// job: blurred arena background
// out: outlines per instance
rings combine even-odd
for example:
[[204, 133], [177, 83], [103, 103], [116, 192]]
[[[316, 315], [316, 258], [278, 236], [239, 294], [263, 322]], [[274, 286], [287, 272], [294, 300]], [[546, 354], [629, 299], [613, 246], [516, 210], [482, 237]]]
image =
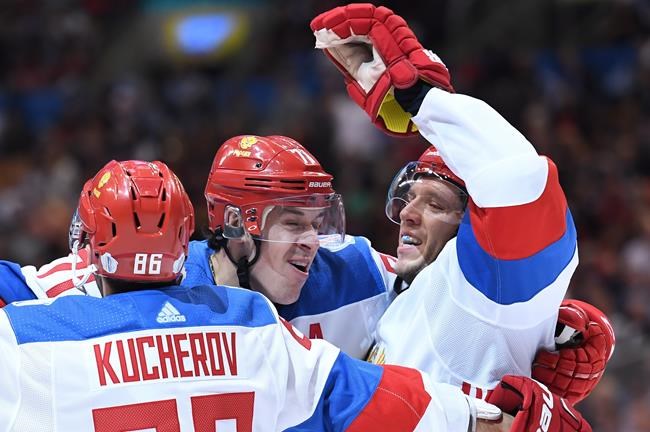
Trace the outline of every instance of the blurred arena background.
[[[198, 228], [206, 224], [203, 188], [214, 152], [225, 139], [238, 134], [284, 134], [301, 141], [335, 176], [335, 187], [344, 195], [349, 232], [369, 237], [377, 249], [393, 254], [397, 231], [384, 217], [385, 188], [400, 165], [417, 158], [426, 145], [418, 138], [398, 142], [373, 129], [363, 112], [348, 100], [338, 73], [314, 47], [308, 24], [313, 15], [345, 2], [305, 0], [274, 1], [88, 0], [6, 0], [0, 15], [0, 258], [38, 265], [67, 253], [67, 227], [83, 181], [110, 159], [161, 159], [177, 171], [196, 205]], [[650, 431], [650, 118], [650, 2], [646, 0], [435, 0], [383, 3], [406, 18], [424, 45], [439, 54], [448, 65], [457, 91], [485, 99], [526, 135], [540, 152], [555, 159], [578, 229], [581, 261], [568, 295], [594, 303], [608, 314], [617, 333], [617, 347], [605, 377], [590, 398], [579, 406], [596, 431], [629, 432]]]

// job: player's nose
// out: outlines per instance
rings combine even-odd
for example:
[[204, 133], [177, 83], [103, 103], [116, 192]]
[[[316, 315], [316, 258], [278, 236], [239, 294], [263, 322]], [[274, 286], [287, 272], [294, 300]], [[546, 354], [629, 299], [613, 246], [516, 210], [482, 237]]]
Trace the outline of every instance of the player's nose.
[[314, 230], [308, 230], [300, 235], [296, 242], [298, 246], [302, 249], [306, 251], [312, 251], [316, 249], [319, 245], [319, 240], [317, 232]]
[[399, 214], [401, 223], [414, 224], [420, 224], [422, 215], [421, 213], [421, 209], [416, 205], [414, 201], [410, 201], [403, 207]]

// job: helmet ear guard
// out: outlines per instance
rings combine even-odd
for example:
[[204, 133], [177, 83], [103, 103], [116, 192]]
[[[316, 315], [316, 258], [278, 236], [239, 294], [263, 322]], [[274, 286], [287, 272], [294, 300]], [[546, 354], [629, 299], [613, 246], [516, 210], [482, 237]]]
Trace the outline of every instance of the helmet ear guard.
[[227, 239], [240, 239], [244, 237], [246, 233], [240, 208], [228, 205], [226, 205], [224, 212], [223, 237]]
[[72, 250], [75, 248], [80, 249], [84, 247], [88, 244], [88, 239], [86, 231], [83, 228], [83, 223], [79, 216], [79, 211], [77, 207], [73, 214], [70, 224], [68, 236], [68, 242], [70, 250]]

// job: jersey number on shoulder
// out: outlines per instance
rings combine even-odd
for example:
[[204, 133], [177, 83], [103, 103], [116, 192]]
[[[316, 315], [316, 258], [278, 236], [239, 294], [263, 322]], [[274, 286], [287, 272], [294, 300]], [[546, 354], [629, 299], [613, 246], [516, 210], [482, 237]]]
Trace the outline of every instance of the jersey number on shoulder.
[[154, 254], [136, 253], [134, 259], [134, 265], [133, 274], [160, 274], [161, 270], [162, 254]]
[[[96, 409], [92, 410], [95, 432], [106, 432], [156, 429], [157, 432], [181, 432], [176, 399], [165, 400]], [[190, 397], [194, 432], [216, 432], [218, 428], [218, 422], [225, 420], [236, 420], [236, 432], [252, 432], [254, 399], [254, 392], [221, 394]]]

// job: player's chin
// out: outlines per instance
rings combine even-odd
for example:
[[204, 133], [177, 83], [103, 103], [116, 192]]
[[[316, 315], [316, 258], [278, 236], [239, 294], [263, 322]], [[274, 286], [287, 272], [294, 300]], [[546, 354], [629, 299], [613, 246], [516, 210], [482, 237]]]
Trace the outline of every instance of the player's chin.
[[399, 256], [398, 254], [398, 259], [394, 266], [395, 271], [398, 276], [404, 280], [410, 283], [421, 270], [426, 267], [426, 263], [421, 254], [416, 256]]
[[308, 277], [308, 272], [303, 272], [295, 270], [291, 265], [282, 276], [284, 277], [278, 278], [281, 282], [278, 287], [281, 292], [278, 300], [273, 302], [284, 305], [293, 303], [297, 300]]
[[279, 295], [275, 296], [276, 298], [272, 300], [275, 303], [281, 305], [287, 305], [295, 303], [298, 300], [303, 284], [296, 284], [288, 283], [281, 287], [282, 291]]

